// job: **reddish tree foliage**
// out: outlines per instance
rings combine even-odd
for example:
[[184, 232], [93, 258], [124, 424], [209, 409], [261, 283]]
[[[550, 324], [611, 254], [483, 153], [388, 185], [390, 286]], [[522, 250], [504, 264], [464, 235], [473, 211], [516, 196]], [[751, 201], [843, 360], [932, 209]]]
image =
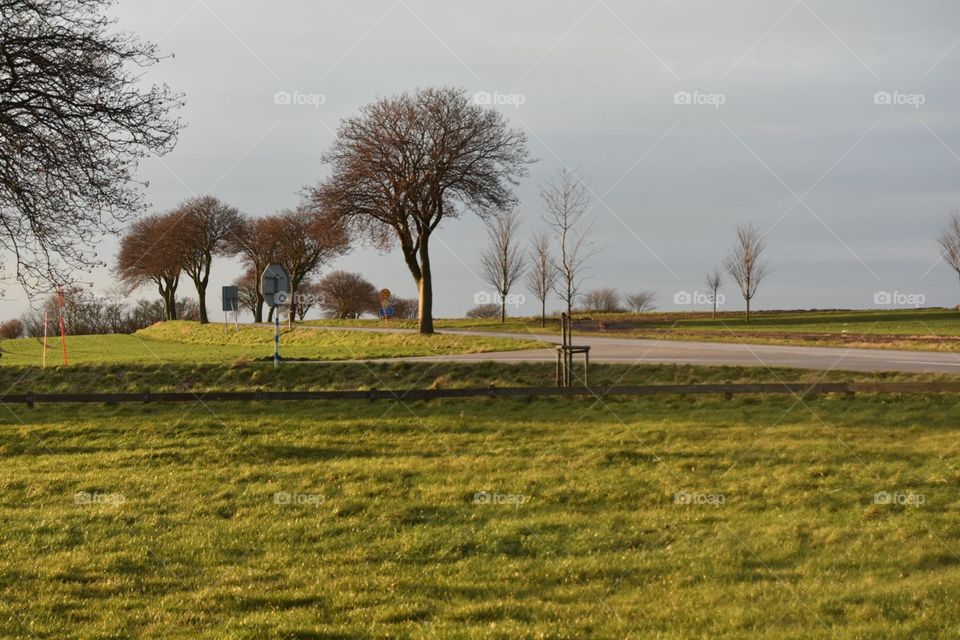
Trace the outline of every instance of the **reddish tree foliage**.
[[252, 310], [255, 322], [263, 322], [263, 308], [264, 300], [260, 287], [260, 275], [268, 265], [275, 261], [282, 234], [281, 221], [276, 215], [267, 217], [255, 218], [244, 217], [227, 239], [228, 250], [231, 254], [239, 255], [244, 266], [254, 274], [253, 283], [256, 299]]
[[342, 219], [319, 212], [306, 207], [301, 207], [295, 210], [288, 210], [280, 213], [277, 217], [277, 223], [281, 231], [278, 241], [276, 260], [286, 270], [290, 280], [291, 318], [296, 317], [296, 296], [299, 286], [313, 273], [324, 265], [348, 252], [350, 248], [349, 238], [346, 231], [346, 225]]
[[176, 293], [180, 275], [183, 270], [183, 254], [178, 238], [178, 218], [170, 214], [153, 214], [135, 221], [121, 239], [115, 270], [123, 283], [131, 290], [149, 282], [156, 284], [165, 306], [167, 320], [178, 319]]
[[242, 218], [238, 210], [211, 196], [199, 196], [187, 200], [179, 205], [171, 214], [176, 218], [176, 237], [183, 255], [183, 270], [194, 282], [198, 296], [199, 321], [203, 324], [209, 322], [206, 304], [206, 294], [211, 272], [212, 260], [215, 255], [225, 255], [229, 253], [228, 240], [240, 226]]
[[334, 271], [323, 277], [316, 285], [316, 290], [321, 297], [320, 306], [328, 317], [344, 319], [349, 318], [358, 318], [364, 313], [377, 313], [380, 302], [379, 293], [373, 284], [368, 281], [360, 274], [343, 271]]

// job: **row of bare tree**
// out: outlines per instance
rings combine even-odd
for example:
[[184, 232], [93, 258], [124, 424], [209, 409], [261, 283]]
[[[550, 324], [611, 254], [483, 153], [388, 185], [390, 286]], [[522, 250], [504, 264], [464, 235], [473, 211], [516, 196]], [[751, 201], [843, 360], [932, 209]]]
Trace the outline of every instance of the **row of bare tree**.
[[575, 302], [580, 293], [586, 261], [599, 251], [592, 241], [592, 225], [586, 216], [589, 210], [588, 188], [570, 170], [562, 169], [555, 178], [540, 189], [545, 212], [543, 219], [547, 229], [536, 233], [527, 252], [520, 246], [518, 236], [520, 222], [516, 209], [511, 208], [494, 214], [488, 224], [488, 246], [481, 255], [481, 268], [483, 279], [498, 293], [501, 323], [505, 320], [508, 297], [515, 284], [523, 277], [526, 287], [540, 303], [541, 326], [546, 322], [546, 302], [551, 293], [555, 293], [564, 303], [568, 314], [572, 313]]
[[[500, 321], [505, 321], [507, 301], [511, 290], [521, 278], [540, 303], [541, 326], [545, 323], [547, 298], [554, 292], [563, 303], [568, 315], [572, 315], [576, 300], [581, 297], [583, 275], [588, 262], [599, 250], [592, 240], [592, 222], [586, 217], [590, 209], [589, 188], [572, 172], [563, 168], [554, 179], [543, 186], [540, 191], [545, 213], [543, 217], [547, 230], [534, 235], [529, 251], [524, 251], [518, 240], [520, 221], [515, 208], [494, 214], [488, 226], [488, 245], [481, 255], [482, 278], [498, 293]], [[764, 237], [756, 225], [748, 224], [737, 227], [735, 244], [723, 261], [723, 268], [736, 282], [746, 303], [746, 318], [749, 323], [751, 304], [760, 283], [768, 272], [768, 265], [760, 259], [766, 245]], [[588, 292], [583, 297], [586, 309], [611, 312], [624, 310], [618, 293], [609, 287]], [[643, 291], [627, 296], [627, 305], [637, 311], [650, 310], [655, 296], [651, 292]], [[719, 270], [715, 270], [707, 276], [707, 286], [711, 290], [715, 316], [717, 295], [722, 283]], [[474, 315], [485, 315], [478, 310]]]
[[181, 275], [187, 275], [197, 290], [200, 323], [209, 322], [206, 299], [214, 256], [238, 256], [247, 270], [247, 280], [253, 279], [255, 285], [250, 308], [257, 322], [263, 322], [263, 296], [259, 286], [259, 274], [270, 264], [275, 262], [283, 265], [290, 277], [292, 307], [291, 315], [297, 314], [296, 293], [312, 273], [349, 250], [350, 245], [345, 228], [334, 219], [306, 207], [283, 211], [272, 216], [252, 218], [243, 215], [235, 208], [212, 196], [199, 196], [187, 200], [169, 212], [152, 214], [139, 219], [122, 236], [115, 269], [122, 282], [131, 289], [151, 282], [155, 285], [165, 305], [167, 320], [179, 318], [176, 297]]

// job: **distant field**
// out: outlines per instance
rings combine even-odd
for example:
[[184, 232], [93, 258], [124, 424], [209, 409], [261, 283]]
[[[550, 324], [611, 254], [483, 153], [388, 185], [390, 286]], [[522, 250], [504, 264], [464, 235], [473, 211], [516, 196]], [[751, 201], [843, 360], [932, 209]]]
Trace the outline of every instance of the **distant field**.
[[[231, 362], [237, 360], [273, 359], [273, 328], [243, 325], [238, 329], [220, 324], [202, 325], [191, 322], [179, 321], [159, 324], [130, 335], [68, 336], [68, 356], [71, 364], [102, 363]], [[533, 341], [491, 337], [440, 335], [426, 336], [322, 331], [283, 328], [281, 339], [281, 355], [287, 359], [320, 360], [337, 360], [473, 353], [531, 348], [543, 345]], [[42, 340], [26, 338], [0, 341], [1, 365], [37, 365], [41, 364]], [[59, 337], [51, 337], [47, 357], [49, 367], [62, 363]]]
[[[920, 309], [916, 310], [817, 311], [757, 312], [747, 324], [742, 313], [723, 312], [713, 320], [707, 312], [666, 312], [605, 314], [585, 312], [576, 313], [577, 331], [626, 337], [823, 346], [841, 346], [927, 350], [960, 351], [960, 312], [950, 309]], [[498, 320], [442, 319], [436, 321], [437, 328], [460, 329], [523, 333], [558, 333], [559, 327], [557, 318], [549, 318], [546, 327], [541, 327], [539, 318], [510, 318], [502, 325]], [[346, 322], [319, 320], [315, 324], [346, 324]], [[382, 326], [382, 322], [367, 319], [361, 324]], [[407, 322], [393, 325], [413, 328], [415, 323]]]
[[778, 398], [497, 401], [278, 403], [11, 409], [0, 420], [0, 637], [171, 638], [624, 638], [751, 637], [922, 638], [960, 627], [960, 452], [956, 396], [887, 398], [833, 396], [817, 399]]

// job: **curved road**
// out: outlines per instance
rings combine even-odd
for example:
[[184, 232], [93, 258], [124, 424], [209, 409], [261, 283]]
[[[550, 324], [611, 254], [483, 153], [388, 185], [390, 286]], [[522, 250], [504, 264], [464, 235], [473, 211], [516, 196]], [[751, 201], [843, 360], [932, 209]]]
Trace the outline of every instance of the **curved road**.
[[[960, 374], [960, 353], [874, 349], [795, 346], [616, 338], [574, 334], [574, 344], [590, 346], [590, 362], [619, 364], [668, 363], [714, 366], [724, 365], [797, 368], [821, 370], [926, 372]], [[498, 361], [503, 362], [556, 361], [554, 349], [403, 358], [414, 361]], [[440, 333], [540, 340], [559, 344], [561, 338], [557, 335], [450, 330], [445, 330]], [[316, 327], [320, 329], [401, 332], [413, 331], [402, 329], [331, 327]]]

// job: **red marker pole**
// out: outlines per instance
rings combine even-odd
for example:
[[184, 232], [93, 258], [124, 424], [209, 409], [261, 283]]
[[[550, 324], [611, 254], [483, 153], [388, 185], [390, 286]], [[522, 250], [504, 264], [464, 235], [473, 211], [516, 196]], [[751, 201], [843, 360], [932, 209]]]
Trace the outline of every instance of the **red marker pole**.
[[46, 367], [48, 336], [49, 308], [45, 308], [44, 319], [44, 335], [43, 340], [42, 363], [42, 367], [45, 368]]
[[66, 339], [65, 320], [63, 314], [63, 307], [64, 305], [61, 287], [58, 286], [58, 302], [60, 325], [63, 362], [64, 367], [68, 366], [67, 348]]

